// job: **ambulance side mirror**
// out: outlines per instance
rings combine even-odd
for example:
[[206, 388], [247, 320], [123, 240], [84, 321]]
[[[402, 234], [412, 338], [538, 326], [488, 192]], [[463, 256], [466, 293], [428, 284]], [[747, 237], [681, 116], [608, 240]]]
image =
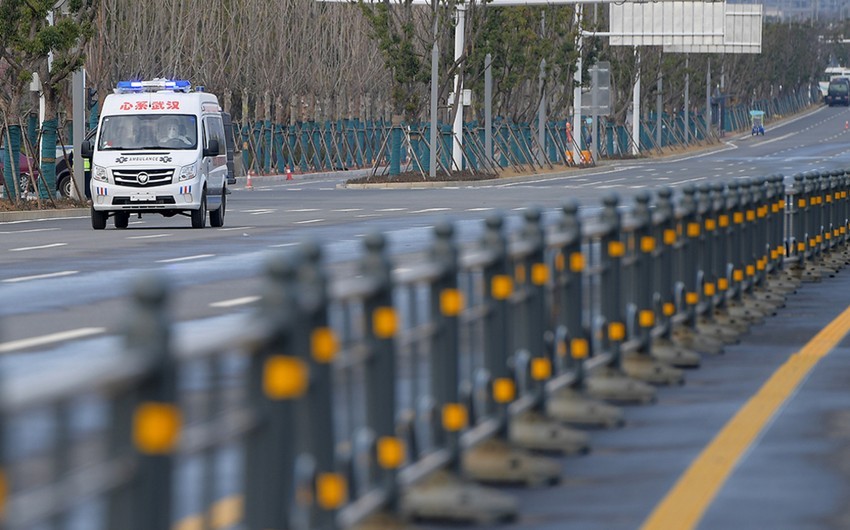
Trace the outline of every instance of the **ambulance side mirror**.
[[92, 146], [90, 140], [84, 140], [81, 145], [81, 154], [83, 158], [91, 158], [93, 153]]

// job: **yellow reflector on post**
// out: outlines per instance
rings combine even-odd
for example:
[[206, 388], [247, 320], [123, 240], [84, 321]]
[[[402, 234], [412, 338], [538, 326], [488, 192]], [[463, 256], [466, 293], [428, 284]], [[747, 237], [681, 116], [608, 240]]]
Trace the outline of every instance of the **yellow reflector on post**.
[[662, 311], [665, 316], [669, 317], [674, 315], [676, 310], [675, 305], [675, 304], [668, 302], [664, 303], [662, 307]]
[[715, 230], [716, 226], [716, 221], [713, 219], [706, 219], [705, 222], [705, 227], [706, 231], [711, 231]]
[[291, 356], [275, 355], [268, 358], [265, 362], [263, 378], [263, 388], [266, 396], [273, 400], [282, 400], [298, 398], [304, 395], [308, 387], [309, 368], [303, 360]]
[[386, 436], [379, 439], [377, 445], [377, 457], [379, 466], [385, 469], [396, 469], [400, 467], [404, 461], [405, 457], [405, 448], [403, 443], [400, 439], [395, 437]]
[[739, 269], [737, 269], [733, 271], [733, 280], [737, 282], [739, 282], [743, 281], [744, 277], [743, 271]]
[[806, 245], [804, 242], [800, 242], [797, 244], [797, 248], [798, 252], [802, 252], [805, 251], [806, 247]]
[[537, 263], [532, 266], [531, 280], [533, 284], [538, 286], [545, 285], [548, 280], [549, 276], [549, 270], [547, 266], [543, 263]]
[[137, 449], [143, 453], [160, 455], [169, 453], [174, 449], [179, 439], [182, 418], [179, 410], [174, 404], [164, 403], [149, 402], [141, 404], [136, 410], [133, 419], [133, 439]]
[[464, 298], [462, 293], [457, 289], [451, 288], [449, 289], [444, 289], [440, 294], [440, 308], [443, 315], [453, 317], [460, 314], [464, 307]]
[[373, 313], [372, 320], [373, 333], [377, 338], [386, 339], [392, 338], [396, 334], [398, 323], [396, 311], [393, 307], [384, 306], [376, 308]]
[[585, 262], [584, 255], [580, 252], [575, 252], [570, 255], [570, 270], [577, 273], [583, 271], [585, 266]]
[[719, 216], [718, 223], [721, 228], [725, 228], [729, 226], [729, 216], [724, 214]]
[[677, 237], [676, 231], [672, 229], [665, 229], [663, 233], [663, 243], [669, 246], [675, 244]]
[[704, 295], [710, 297], [716, 295], [715, 284], [711, 282], [708, 282], [704, 284]]
[[326, 364], [332, 362], [338, 351], [338, 341], [333, 329], [326, 327], [320, 327], [313, 330], [311, 334], [311, 352], [314, 359], [319, 363]]
[[333, 473], [320, 473], [316, 479], [316, 490], [317, 502], [320, 508], [327, 511], [339, 509], [344, 503], [347, 497], [347, 484], [345, 479], [341, 474]]
[[801, 208], [805, 208], [807, 204], [806, 199], [803, 198], [798, 200], [798, 207]]
[[571, 340], [570, 345], [570, 349], [571, 355], [573, 359], [584, 359], [588, 357], [589, 353], [589, 345], [587, 340], [582, 338], [576, 338]]
[[464, 405], [456, 403], [448, 403], [443, 406], [442, 413], [442, 420], [443, 428], [449, 432], [457, 432], [465, 428], [468, 422], [468, 413], [466, 408]]
[[496, 402], [503, 404], [511, 402], [515, 399], [516, 391], [514, 380], [507, 378], [499, 378], [493, 381], [493, 397]]
[[625, 339], [625, 324], [618, 322], [612, 322], [608, 327], [608, 335], [610, 340], [617, 341], [621, 341]]
[[510, 276], [504, 275], [496, 275], [492, 278], [491, 285], [491, 291], [492, 297], [498, 300], [503, 300], [508, 298], [513, 293], [513, 282]]
[[687, 228], [687, 233], [688, 237], [694, 238], [700, 236], [700, 225], [697, 223], [688, 223]]
[[746, 272], [747, 276], [754, 276], [755, 274], [755, 267], [752, 265], [747, 265], [746, 268]]
[[639, 313], [639, 325], [644, 328], [649, 328], [655, 325], [655, 315], [654, 311], [650, 310], [641, 310]]
[[698, 293], [694, 292], [688, 292], [685, 296], [686, 303], [689, 305], [695, 305], [698, 303], [699, 299]]
[[537, 381], [541, 381], [549, 379], [552, 374], [552, 367], [549, 359], [543, 358], [534, 358], [531, 362], [531, 377]]
[[718, 289], [721, 291], [726, 291], [729, 287], [729, 283], [727, 279], [725, 278], [720, 278], [717, 283], [718, 285]]
[[610, 257], [617, 258], [624, 256], [625, 252], [625, 246], [622, 242], [618, 241], [610, 241], [608, 245], [608, 253]]
[[734, 214], [733, 212], [733, 222], [736, 224], [742, 224], [744, 221], [744, 217], [743, 213], [739, 212], [735, 212]]
[[650, 236], [642, 237], [640, 242], [641, 250], [645, 253], [649, 253], [655, 251], [655, 238]]

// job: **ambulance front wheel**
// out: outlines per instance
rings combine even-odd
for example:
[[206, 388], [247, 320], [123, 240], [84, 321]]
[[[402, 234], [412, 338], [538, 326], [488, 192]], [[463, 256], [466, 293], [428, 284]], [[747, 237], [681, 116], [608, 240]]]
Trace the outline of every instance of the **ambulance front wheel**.
[[207, 211], [207, 207], [206, 190], [204, 190], [201, 197], [200, 206], [197, 210], [191, 210], [191, 220], [192, 228], [204, 228], [206, 224]]
[[100, 230], [105, 229], [108, 217], [108, 213], [103, 211], [97, 211], [92, 206], [91, 211], [91, 218], [92, 228], [96, 230]]

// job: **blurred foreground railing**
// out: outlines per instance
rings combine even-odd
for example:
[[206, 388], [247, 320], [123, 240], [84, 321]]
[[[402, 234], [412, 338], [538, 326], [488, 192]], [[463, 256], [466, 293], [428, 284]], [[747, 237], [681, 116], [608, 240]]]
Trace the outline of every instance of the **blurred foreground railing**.
[[295, 252], [269, 256], [261, 303], [241, 324], [217, 329], [188, 345], [173, 338], [168, 283], [158, 276], [146, 276], [136, 286], [123, 351], [94, 353], [85, 371], [49, 370], [2, 380], [2, 528], [71, 528], [100, 529], [233, 528], [264, 529], [351, 528], [368, 521], [416, 518], [484, 522], [515, 518], [519, 507], [511, 496], [479, 484], [547, 484], [560, 480], [561, 466], [544, 453], [581, 453], [589, 448], [588, 434], [571, 426], [620, 427], [624, 420], [617, 403], [653, 403], [656, 385], [684, 383], [683, 368], [699, 366], [702, 356], [714, 354], [783, 305], [786, 292], [835, 272], [847, 259], [850, 176], [839, 172], [795, 176], [787, 189], [780, 176], [683, 188], [676, 198], [670, 188], [638, 194], [626, 214], [616, 195], [606, 197], [599, 215], [580, 218], [578, 204], [568, 203], [547, 223], [540, 209], [526, 208], [521, 229], [508, 233], [499, 214], [487, 218], [480, 243], [464, 249], [455, 244], [452, 223], [438, 224], [428, 257], [409, 269], [393, 270], [382, 234], [369, 235], [355, 275], [327, 278], [319, 245], [307, 242]]

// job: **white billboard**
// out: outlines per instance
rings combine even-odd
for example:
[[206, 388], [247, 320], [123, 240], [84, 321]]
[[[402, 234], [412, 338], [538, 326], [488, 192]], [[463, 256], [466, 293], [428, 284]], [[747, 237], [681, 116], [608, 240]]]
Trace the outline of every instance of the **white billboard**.
[[676, 45], [683, 46], [706, 45], [721, 46], [724, 42], [724, 25], [725, 2], [681, 1], [648, 2], [647, 3], [627, 2], [610, 4], [610, 22], [609, 43], [613, 46], [659, 46]]
[[694, 44], [690, 45], [682, 44], [672, 44], [664, 46], [664, 52], [673, 53], [752, 53], [756, 54], [761, 53], [763, 8], [762, 4], [728, 4], [726, 8], [724, 19], [724, 37], [722, 45]]
[[710, 53], [761, 53], [762, 4], [728, 4], [724, 2], [684, 1], [667, 2], [627, 2], [609, 5], [611, 25], [608, 35], [611, 46], [663, 46], [665, 52]]

